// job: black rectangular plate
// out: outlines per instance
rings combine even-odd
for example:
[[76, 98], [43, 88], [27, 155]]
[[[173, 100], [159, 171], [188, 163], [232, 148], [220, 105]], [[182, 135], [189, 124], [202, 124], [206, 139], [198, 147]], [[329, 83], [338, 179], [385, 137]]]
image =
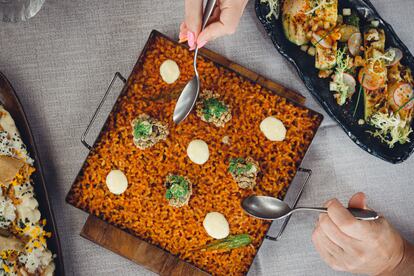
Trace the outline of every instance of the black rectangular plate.
[[22, 106], [13, 88], [5, 76], [0, 71], [0, 102], [13, 118], [23, 141], [26, 146], [30, 156], [35, 160], [34, 164], [36, 171], [33, 173], [32, 178], [34, 184], [35, 196], [39, 203], [39, 209], [43, 218], [45, 218], [47, 222], [45, 230], [52, 233], [52, 237], [47, 240], [48, 247], [56, 256], [54, 260], [56, 268], [55, 269], [55, 275], [60, 276], [64, 276], [65, 274], [60, 243], [56, 225], [48, 194], [46, 187], [46, 183], [43, 174], [42, 169], [33, 136], [31, 132], [30, 127]]
[[[373, 129], [366, 125], [359, 125], [358, 120], [363, 117], [363, 105], [360, 103], [356, 117], [353, 116], [353, 112], [356, 102], [357, 93], [356, 92], [351, 102], [341, 107], [336, 102], [331, 91], [329, 89], [329, 79], [322, 79], [318, 78], [318, 71], [314, 66], [314, 59], [304, 52], [300, 50], [300, 47], [290, 42], [286, 37], [283, 30], [281, 18], [276, 20], [273, 16], [267, 20], [266, 16], [269, 10], [267, 4], [256, 0], [255, 8], [256, 14], [272, 41], [275, 47], [287, 60], [293, 64], [301, 78], [312, 95], [322, 106], [331, 117], [336, 120], [349, 137], [360, 147], [369, 153], [384, 160], [394, 164], [404, 162], [414, 151], [414, 133], [410, 133], [410, 142], [403, 145], [397, 143], [392, 149], [366, 131]], [[401, 49], [404, 55], [401, 63], [407, 66], [414, 72], [414, 58], [408, 49], [396, 34], [391, 25], [383, 20], [369, 0], [339, 0], [339, 12], [344, 8], [350, 8], [358, 14], [363, 25], [373, 20], [379, 20], [380, 26], [386, 32], [386, 48], [393, 47]], [[412, 126], [414, 129], [414, 120]]]

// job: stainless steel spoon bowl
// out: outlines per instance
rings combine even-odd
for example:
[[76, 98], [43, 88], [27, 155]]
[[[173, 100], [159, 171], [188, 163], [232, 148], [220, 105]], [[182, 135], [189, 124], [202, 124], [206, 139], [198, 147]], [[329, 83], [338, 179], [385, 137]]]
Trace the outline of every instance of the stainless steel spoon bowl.
[[[191, 112], [194, 107], [198, 97], [200, 89], [200, 82], [199, 75], [197, 69], [197, 59], [199, 47], [197, 46], [194, 53], [194, 59], [193, 63], [195, 75], [186, 85], [183, 90], [176, 104], [173, 116], [173, 120], [177, 125], [184, 120]], [[205, 28], [210, 17], [214, 9], [217, 0], [208, 0], [205, 7], [203, 17], [201, 31]]]
[[[260, 219], [269, 220], [273, 220], [282, 219], [290, 215], [295, 212], [300, 211], [313, 211], [327, 213], [327, 208], [319, 208], [301, 207], [297, 207], [293, 209], [289, 207], [286, 203], [278, 199], [273, 197], [263, 196], [250, 196], [242, 201], [242, 206], [243, 210], [252, 216]], [[360, 220], [374, 220], [379, 218], [379, 215], [375, 211], [353, 208], [348, 208], [348, 209], [354, 217]]]

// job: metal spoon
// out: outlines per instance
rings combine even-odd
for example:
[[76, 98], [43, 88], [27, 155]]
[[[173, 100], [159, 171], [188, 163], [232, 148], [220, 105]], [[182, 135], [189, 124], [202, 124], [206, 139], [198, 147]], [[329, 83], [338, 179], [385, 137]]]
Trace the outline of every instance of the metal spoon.
[[[252, 216], [260, 219], [271, 220], [275, 220], [284, 218], [291, 215], [293, 213], [299, 211], [314, 211], [318, 212], [327, 213], [327, 208], [317, 208], [301, 207], [297, 207], [293, 209], [289, 207], [286, 203], [278, 199], [273, 197], [261, 196], [250, 196], [242, 201], [242, 207], [248, 214]], [[348, 209], [354, 217], [360, 220], [374, 220], [379, 218], [379, 215], [375, 211], [353, 208], [348, 208]]]
[[[193, 63], [195, 74], [194, 78], [189, 81], [184, 88], [176, 104], [173, 116], [173, 120], [177, 125], [184, 120], [190, 113], [194, 107], [198, 97], [200, 88], [200, 82], [199, 75], [197, 69], [197, 59], [199, 47], [197, 46], [194, 53], [194, 59]], [[212, 13], [216, 3], [216, 0], [208, 0], [205, 7], [203, 17], [201, 31], [205, 28], [208, 21]]]

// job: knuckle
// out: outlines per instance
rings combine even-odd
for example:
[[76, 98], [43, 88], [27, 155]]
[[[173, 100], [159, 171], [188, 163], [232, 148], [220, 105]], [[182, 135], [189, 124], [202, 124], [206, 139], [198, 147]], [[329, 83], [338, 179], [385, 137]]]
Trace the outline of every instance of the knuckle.
[[329, 264], [328, 262], [328, 264], [333, 270], [338, 271], [345, 271], [346, 269], [337, 263], [331, 263]]
[[344, 220], [339, 223], [338, 222], [338, 227], [342, 230], [349, 230], [354, 228], [357, 227], [357, 223], [356, 225], [355, 221], [351, 220]]

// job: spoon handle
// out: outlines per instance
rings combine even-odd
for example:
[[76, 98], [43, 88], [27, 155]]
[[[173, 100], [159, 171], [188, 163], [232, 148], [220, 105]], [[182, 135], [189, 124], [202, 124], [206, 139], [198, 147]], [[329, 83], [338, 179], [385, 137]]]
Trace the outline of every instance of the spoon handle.
[[[204, 10], [202, 22], [201, 31], [205, 28], [210, 17], [211, 16], [217, 1], [218, 0], [208, 0], [207, 2]], [[193, 65], [195, 72], [196, 76], [198, 76], [197, 65], [197, 61], [198, 51], [199, 49], [197, 45], [194, 54]]]
[[206, 26], [209, 19], [214, 9], [217, 0], [208, 0], [205, 7], [203, 15], [202, 25], [201, 30], [203, 30]]
[[[365, 221], [371, 220], [375, 220], [379, 218], [379, 217], [378, 213], [372, 210], [361, 209], [355, 208], [347, 208], [348, 210], [356, 219], [361, 220], [367, 220]], [[293, 210], [294, 211], [314, 211], [318, 212], [327, 213], [327, 208], [323, 208], [303, 207], [298, 207]]]

